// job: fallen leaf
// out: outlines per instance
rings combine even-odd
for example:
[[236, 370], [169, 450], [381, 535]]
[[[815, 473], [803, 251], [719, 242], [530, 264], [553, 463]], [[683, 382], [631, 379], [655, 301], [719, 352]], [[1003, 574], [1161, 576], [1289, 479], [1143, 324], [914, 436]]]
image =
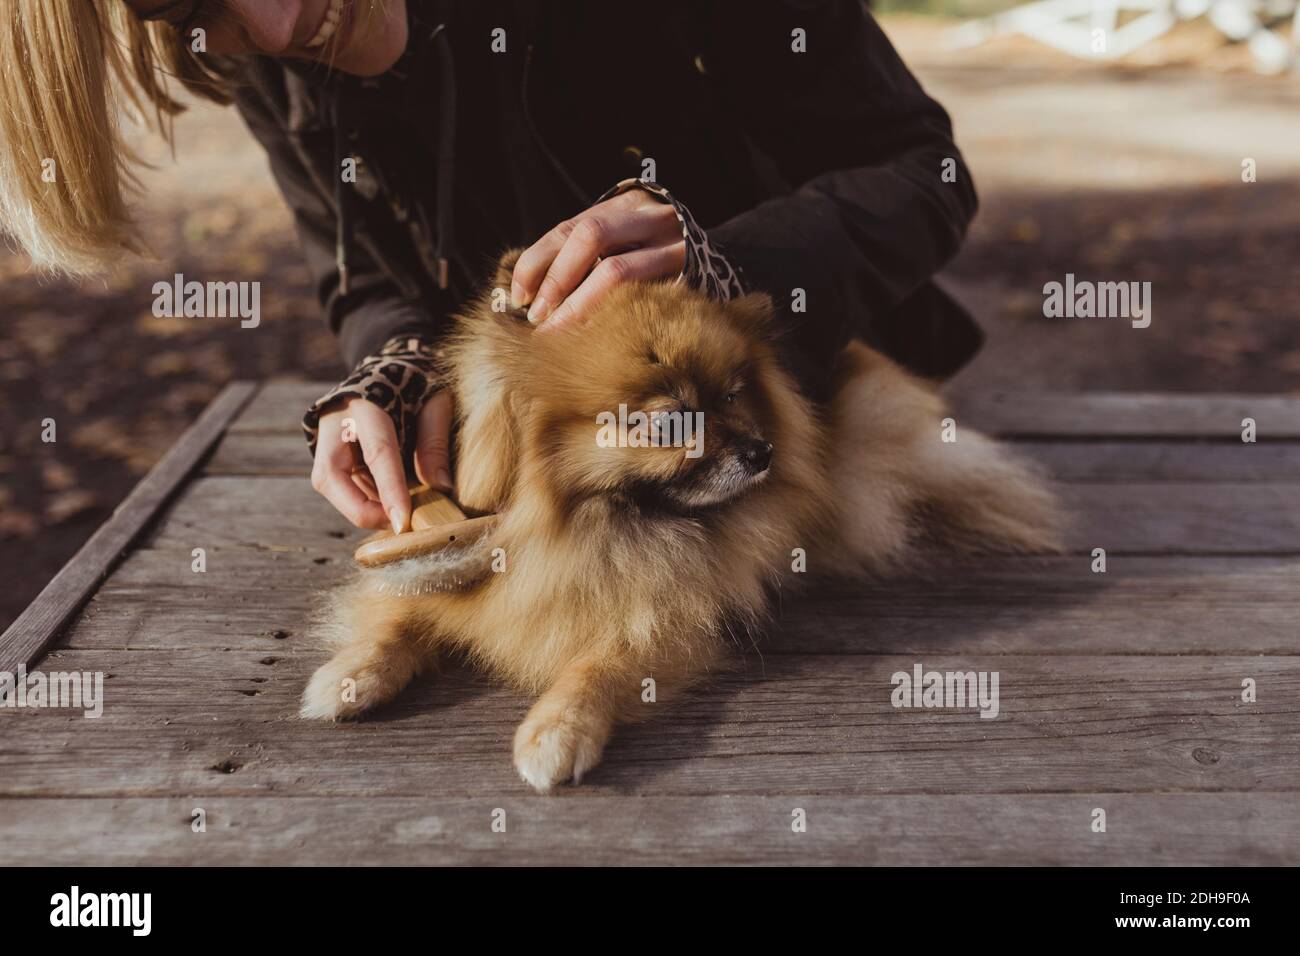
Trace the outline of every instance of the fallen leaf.
[[56, 491], [62, 491], [72, 488], [76, 483], [76, 475], [72, 469], [62, 462], [51, 461], [45, 463], [42, 467], [42, 478], [46, 487]]
[[1034, 243], [1040, 238], [1040, 231], [1036, 222], [1030, 218], [1022, 218], [1013, 224], [1010, 231], [1012, 240], [1023, 243]]
[[15, 510], [0, 511], [0, 537], [29, 538], [33, 537], [40, 531], [40, 525], [36, 518], [27, 512]]
[[157, 378], [175, 374], [183, 374], [191, 369], [191, 361], [187, 353], [176, 351], [164, 351], [151, 356], [144, 364], [144, 373], [151, 378]]
[[99, 499], [97, 495], [87, 490], [75, 489], [54, 496], [45, 506], [45, 513], [48, 520], [55, 525], [99, 506]]

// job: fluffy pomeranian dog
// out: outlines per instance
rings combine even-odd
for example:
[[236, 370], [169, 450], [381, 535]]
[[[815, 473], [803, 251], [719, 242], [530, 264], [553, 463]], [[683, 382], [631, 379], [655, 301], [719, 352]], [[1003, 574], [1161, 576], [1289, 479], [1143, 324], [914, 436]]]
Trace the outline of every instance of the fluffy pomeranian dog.
[[[303, 717], [350, 719], [388, 702], [441, 655], [458, 653], [538, 699], [514, 734], [514, 766], [539, 792], [581, 777], [597, 764], [616, 724], [637, 719], [663, 704], [722, 664], [738, 633], [761, 626], [775, 590], [812, 574], [861, 577], [896, 568], [923, 542], [967, 550], [1042, 552], [1057, 548], [1054, 500], [1036, 474], [986, 437], [964, 428], [955, 443], [940, 440], [945, 407], [933, 388], [866, 347], [855, 343], [841, 354], [829, 407], [814, 409], [779, 364], [768, 327], [772, 303], [760, 293], [722, 304], [667, 282], [627, 285], [606, 299], [583, 326], [539, 336], [518, 313], [493, 312], [489, 293], [461, 318], [448, 350], [458, 412], [456, 484], [464, 508], [500, 516], [492, 533], [454, 558], [436, 555], [366, 572], [335, 594], [325, 631], [337, 652], [311, 679], [301, 704]], [[621, 406], [646, 412], [703, 413], [694, 448], [599, 439], [602, 426]], [[515, 256], [509, 253], [500, 266], [495, 285], [507, 289]], [[449, 560], [457, 561], [453, 587], [443, 586]]]

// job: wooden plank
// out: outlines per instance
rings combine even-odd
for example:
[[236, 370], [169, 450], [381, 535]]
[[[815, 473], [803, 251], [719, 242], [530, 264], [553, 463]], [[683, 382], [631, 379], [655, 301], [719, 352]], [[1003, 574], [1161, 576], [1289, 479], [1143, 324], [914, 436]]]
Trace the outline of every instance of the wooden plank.
[[[748, 658], [740, 671], [720, 676], [704, 691], [654, 712], [652, 722], [621, 729], [580, 794], [774, 794], [791, 790], [823, 794], [1300, 791], [1300, 734], [1294, 712], [1300, 693], [1300, 661], [1293, 657], [1052, 657], [908, 656], [868, 657], [772, 655]], [[496, 800], [527, 793], [509, 760], [512, 735], [531, 701], [457, 667], [420, 682], [371, 720], [345, 725], [299, 721], [294, 715], [302, 685], [323, 656], [315, 653], [58, 651], [46, 659], [45, 670], [105, 672], [103, 716], [94, 720], [66, 710], [0, 710], [8, 732], [0, 734], [0, 796], [162, 796], [180, 793], [443, 797], [476, 795]], [[999, 672], [1000, 713], [984, 720], [973, 710], [897, 709], [891, 705], [891, 675], [919, 663], [926, 669]], [[1240, 698], [1243, 678], [1257, 681], [1258, 702], [1246, 704]]]
[[[1300, 441], [1247, 444], [1189, 440], [1112, 441], [1026, 441], [1014, 445], [1017, 452], [1042, 464], [1057, 481], [1295, 481], [1300, 474]], [[301, 435], [293, 433], [264, 432], [227, 433], [203, 468], [206, 475], [280, 475], [300, 478], [309, 473], [311, 462]]]
[[[973, 383], [953, 395], [958, 424], [965, 422], [994, 434], [1034, 438], [1074, 437], [1175, 438], [1210, 438], [1240, 441], [1243, 417], [1256, 419], [1259, 440], [1300, 439], [1300, 396], [1231, 393], [1213, 394], [1131, 393], [1076, 393], [1017, 391], [988, 391]], [[299, 433], [302, 411], [336, 383], [275, 381], [267, 383], [229, 431]]]
[[[806, 595], [784, 597], [776, 623], [758, 645], [763, 653], [871, 654], [934, 653], [1023, 654], [1298, 654], [1294, 623], [1300, 619], [1300, 558], [1111, 556], [1106, 574], [1092, 574], [1090, 556], [1047, 558], [995, 558], [936, 567], [926, 572], [872, 583], [823, 586]], [[282, 552], [218, 549], [209, 552], [206, 574], [193, 573], [188, 549], [134, 551], [92, 600], [63, 643], [74, 648], [198, 649], [223, 647], [280, 652], [305, 640], [311, 611], [321, 604], [321, 591], [345, 580], [352, 571], [349, 544], [337, 541], [331, 552]]]
[[324, 498], [311, 489], [308, 473], [299, 478], [254, 476], [204, 477], [192, 480], [186, 494], [172, 506], [147, 540], [148, 547], [216, 549], [234, 547], [249, 549], [316, 552], [346, 539], [354, 547], [366, 534], [353, 527]]
[[1066, 546], [1069, 551], [1088, 553], [1099, 547], [1112, 554], [1300, 554], [1300, 483], [1218, 483], [1118, 482], [1094, 484], [1068, 484], [1059, 486], [1062, 502], [1073, 523], [1066, 533]]
[[[790, 788], [780, 796], [601, 796], [561, 799], [502, 794], [495, 797], [236, 798], [203, 791], [186, 798], [10, 800], [0, 821], [0, 841], [9, 864], [60, 866], [117, 865], [592, 865], [772, 864], [927, 866], [962, 865], [1294, 865], [1300, 861], [1300, 833], [1293, 795], [1264, 793], [1039, 795], [831, 797]], [[1089, 827], [1094, 807], [1107, 810], [1107, 832], [1094, 834]], [[792, 810], [805, 810], [806, 832], [792, 833]], [[206, 831], [195, 834], [190, 825], [199, 806], [206, 812]], [[505, 811], [506, 832], [492, 832], [493, 810]]]
[[229, 431], [234, 433], [251, 432], [276, 432], [298, 435], [301, 441], [302, 432], [301, 421], [306, 409], [315, 401], [331, 389], [338, 382], [276, 380], [265, 383], [239, 417], [230, 426]]
[[[1088, 553], [1099, 546], [1114, 554], [1300, 554], [1300, 482], [1225, 482], [1203, 483], [1157, 482], [1072, 483], [1059, 486], [1064, 506], [1073, 519], [1065, 540], [1071, 552]], [[195, 479], [186, 495], [171, 508], [148, 540], [151, 547], [183, 549], [230, 547], [321, 551], [339, 540], [357, 541], [361, 535], [321, 497], [311, 490], [306, 473], [300, 478], [273, 476], [218, 476]]]
[[235, 382], [227, 386], [130, 493], [109, 518], [0, 637], [0, 672], [15, 672], [20, 665], [30, 665], [54, 639], [155, 516], [202, 459], [225, 428], [257, 390], [255, 383]]
[[777, 628], [760, 646], [763, 653], [1004, 654], [1244, 654], [1293, 655], [1300, 651], [1294, 628], [1300, 617], [1300, 559], [1141, 557], [1111, 556], [1105, 574], [1093, 574], [1089, 556], [1044, 559], [998, 559], [937, 569], [930, 575], [866, 586], [824, 589], [784, 604]]
[[301, 477], [310, 473], [312, 462], [307, 445], [301, 433], [246, 431], [226, 434], [204, 466], [204, 475], [274, 475]]
[[1258, 394], [1080, 393], [1048, 393], [1028, 391], [981, 391], [971, 387], [954, 396], [955, 416], [959, 429], [963, 422], [991, 433], [1016, 438], [1101, 437], [1149, 438], [1213, 438], [1241, 442], [1242, 420], [1248, 417], [1256, 420], [1258, 441], [1300, 438], [1300, 397]]
[[1041, 464], [1055, 480], [1069, 482], [1206, 482], [1295, 481], [1300, 474], [1300, 442], [1245, 443], [1234, 442], [1152, 440], [1130, 441], [1088, 441], [1061, 442], [1041, 441], [1017, 441], [1015, 451]]

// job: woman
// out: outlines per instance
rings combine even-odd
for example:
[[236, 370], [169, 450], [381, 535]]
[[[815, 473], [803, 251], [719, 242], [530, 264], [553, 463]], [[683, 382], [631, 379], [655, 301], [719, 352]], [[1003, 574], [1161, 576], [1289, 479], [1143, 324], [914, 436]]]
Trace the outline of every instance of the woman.
[[[812, 398], [821, 398], [834, 355], [856, 335], [924, 376], [950, 375], [977, 350], [981, 336], [967, 315], [928, 280], [957, 250], [977, 202], [945, 112], [922, 91], [858, 0], [665, 0], [648, 16], [640, 4], [574, 3], [545, 9], [536, 2], [467, 3], [390, 0], [0, 0], [9, 26], [0, 46], [0, 216], [40, 265], [87, 273], [138, 245], [124, 200], [132, 161], [114, 125], [123, 99], [151, 111], [161, 127], [181, 108], [167, 93], [166, 73], [202, 97], [234, 104], [263, 148], [296, 222], [328, 322], [354, 372], [309, 409], [303, 421], [314, 453], [313, 486], [356, 526], [402, 528], [408, 519], [407, 471], [450, 491], [451, 400], [438, 386], [438, 335], [502, 249], [526, 244], [508, 292], [542, 334], [581, 319], [591, 304], [620, 282], [677, 277], [721, 299], [755, 288], [770, 292], [778, 306], [783, 357]], [[56, 183], [44, 181], [41, 163], [53, 156], [62, 174]]]

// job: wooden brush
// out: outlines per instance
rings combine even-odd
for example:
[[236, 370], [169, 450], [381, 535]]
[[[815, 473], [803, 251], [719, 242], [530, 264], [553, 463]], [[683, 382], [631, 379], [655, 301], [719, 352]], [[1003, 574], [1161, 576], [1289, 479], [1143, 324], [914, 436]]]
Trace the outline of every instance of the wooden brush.
[[497, 521], [496, 514], [468, 518], [454, 501], [437, 490], [422, 485], [412, 489], [412, 512], [409, 530], [398, 533], [383, 531], [369, 537], [354, 551], [354, 561], [363, 568], [376, 568], [412, 558], [430, 555], [452, 546], [463, 547], [474, 543], [494, 527]]

